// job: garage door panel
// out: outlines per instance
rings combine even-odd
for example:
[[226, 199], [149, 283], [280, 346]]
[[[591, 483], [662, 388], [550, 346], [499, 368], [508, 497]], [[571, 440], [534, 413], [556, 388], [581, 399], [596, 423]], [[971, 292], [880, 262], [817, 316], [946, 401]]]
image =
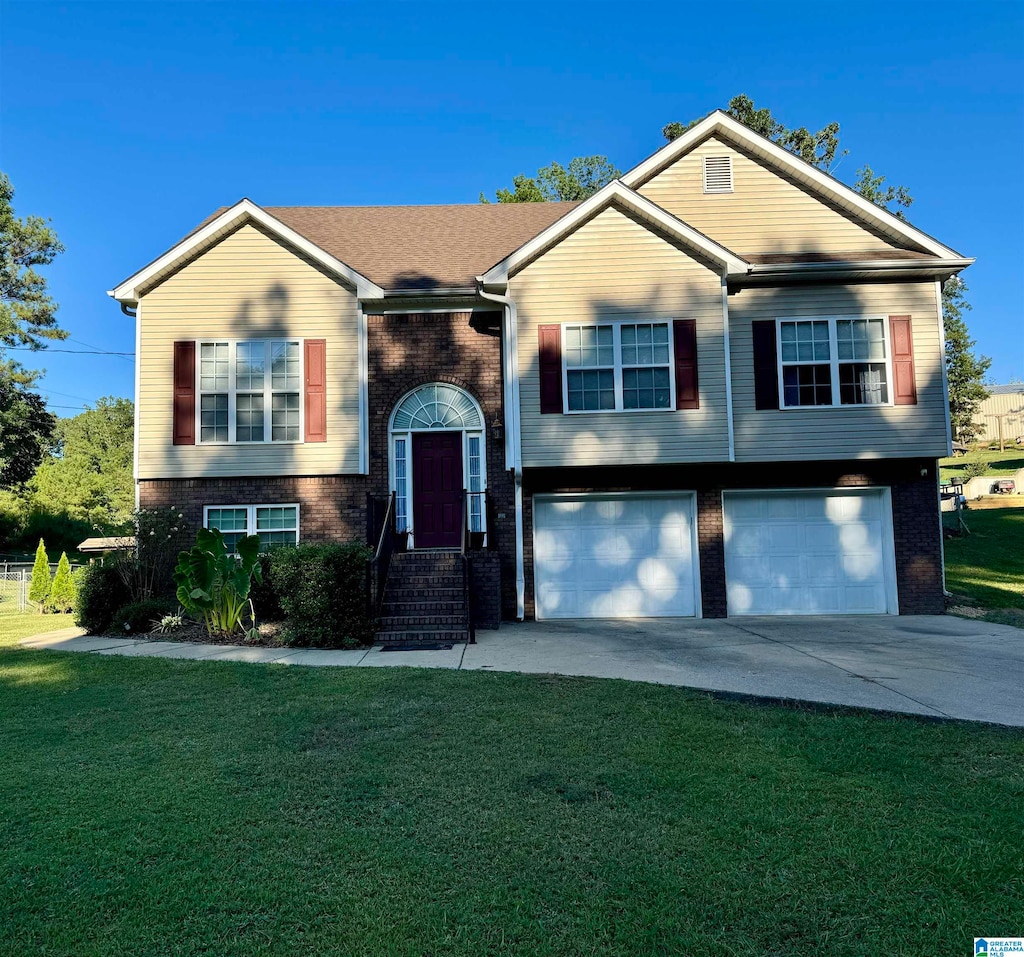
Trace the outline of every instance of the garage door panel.
[[534, 499], [535, 577], [539, 617], [650, 617], [694, 615], [697, 609], [694, 595], [695, 575], [692, 554], [692, 509], [690, 499], [677, 496], [622, 496]]
[[727, 599], [730, 614], [805, 614], [884, 613], [890, 605], [886, 551], [891, 518], [887, 513], [887, 500], [879, 490], [828, 492], [823, 490], [786, 493], [736, 493], [724, 496]]

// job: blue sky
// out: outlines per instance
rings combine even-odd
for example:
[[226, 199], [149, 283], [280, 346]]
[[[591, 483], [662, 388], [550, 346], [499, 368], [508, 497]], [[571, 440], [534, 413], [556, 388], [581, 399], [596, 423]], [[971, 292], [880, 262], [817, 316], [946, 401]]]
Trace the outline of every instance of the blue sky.
[[[64, 326], [76, 340], [61, 347], [133, 351], [134, 328], [104, 292], [175, 242], [215, 208], [247, 195], [264, 206], [472, 202], [521, 173], [581, 154], [604, 153], [624, 171], [664, 144], [659, 131], [667, 121], [697, 118], [744, 91], [789, 125], [819, 126], [837, 119], [849, 155], [834, 172], [849, 182], [864, 161], [915, 196], [911, 221], [979, 262], [968, 270], [971, 328], [999, 383], [1024, 374], [1024, 3], [734, 3], [701, 8], [682, 3], [584, 4], [236, 3], [4, 3], [0, 10], [0, 165], [15, 183], [17, 213], [50, 216], [68, 250], [48, 272]], [[132, 362], [112, 356], [52, 354], [26, 359], [48, 371], [41, 387], [65, 416], [101, 395], [133, 393]]]

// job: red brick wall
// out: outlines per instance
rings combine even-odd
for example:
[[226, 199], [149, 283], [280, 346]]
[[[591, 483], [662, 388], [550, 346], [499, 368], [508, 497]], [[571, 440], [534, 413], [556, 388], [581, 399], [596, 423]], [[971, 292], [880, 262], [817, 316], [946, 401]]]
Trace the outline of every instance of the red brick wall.
[[900, 614], [942, 614], [944, 607], [938, 508], [934, 460], [904, 459], [846, 462], [732, 464], [529, 470], [524, 479], [524, 518], [526, 530], [526, 617], [534, 616], [532, 528], [532, 494], [550, 492], [696, 490], [698, 503], [698, 539], [703, 615], [708, 618], [727, 615], [721, 497], [722, 489], [761, 489], [807, 487], [891, 486]]

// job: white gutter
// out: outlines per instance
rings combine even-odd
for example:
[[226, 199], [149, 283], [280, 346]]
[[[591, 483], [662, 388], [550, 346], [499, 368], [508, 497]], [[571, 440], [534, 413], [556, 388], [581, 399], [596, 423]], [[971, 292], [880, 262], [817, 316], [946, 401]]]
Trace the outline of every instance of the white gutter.
[[[142, 342], [141, 319], [141, 301], [135, 306], [135, 324], [134, 387], [133, 448], [133, 474], [135, 497], [135, 508], [139, 510], [140, 504], [139, 463], [140, 439], [140, 399], [141, 377], [141, 348]], [[127, 311], [122, 304], [122, 310], [127, 315]]]
[[721, 284], [723, 320], [726, 404], [728, 433], [728, 450], [730, 463], [735, 461], [734, 420], [733, 411], [732, 378], [729, 313], [728, 300], [728, 274], [723, 272]]
[[524, 536], [519, 383], [517, 323], [517, 311], [515, 301], [506, 294], [491, 293], [484, 290], [483, 277], [477, 277], [477, 293], [482, 298], [503, 306], [503, 327], [502, 346], [505, 416], [505, 437], [506, 467], [513, 472], [514, 485], [515, 533], [515, 547], [517, 619], [522, 620], [525, 616], [525, 587]]
[[768, 279], [793, 278], [818, 278], [823, 275], [833, 275], [840, 276], [852, 273], [925, 273], [933, 277], [937, 273], [954, 273], [966, 268], [976, 261], [971, 258], [953, 259], [915, 259], [786, 263], [756, 263], [751, 265], [746, 276], [734, 276], [734, 283], [739, 284], [761, 277]]

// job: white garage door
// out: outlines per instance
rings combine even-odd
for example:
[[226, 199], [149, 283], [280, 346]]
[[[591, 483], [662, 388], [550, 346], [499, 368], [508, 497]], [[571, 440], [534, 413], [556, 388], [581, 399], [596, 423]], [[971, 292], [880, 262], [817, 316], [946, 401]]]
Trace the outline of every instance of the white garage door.
[[693, 557], [693, 497], [689, 495], [590, 495], [534, 497], [534, 567], [538, 618], [620, 618], [692, 616], [696, 615], [695, 572]]
[[728, 611], [730, 615], [769, 615], [860, 614], [896, 612], [891, 516], [891, 509], [885, 489], [773, 493], [724, 493], [723, 504]]

